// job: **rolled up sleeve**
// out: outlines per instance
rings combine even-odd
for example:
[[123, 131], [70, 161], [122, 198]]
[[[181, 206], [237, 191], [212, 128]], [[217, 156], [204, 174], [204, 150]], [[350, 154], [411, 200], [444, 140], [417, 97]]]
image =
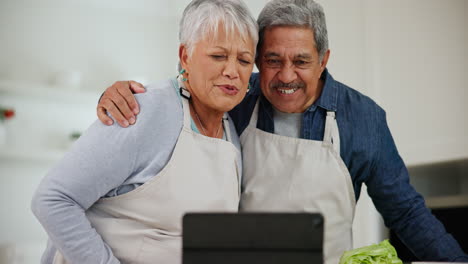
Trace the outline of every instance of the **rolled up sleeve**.
[[382, 214], [386, 226], [395, 231], [398, 236], [406, 245], [420, 260], [429, 261], [453, 261], [468, 260], [468, 258], [462, 250], [457, 242], [450, 234], [446, 232], [445, 228], [441, 222], [435, 218], [426, 206], [423, 198], [413, 187], [410, 183], [407, 169], [397, 150], [386, 121], [385, 113], [382, 110], [382, 114], [378, 121], [378, 143], [376, 154], [371, 164], [370, 176], [366, 182], [368, 188], [368, 192], [374, 203], [378, 211]]

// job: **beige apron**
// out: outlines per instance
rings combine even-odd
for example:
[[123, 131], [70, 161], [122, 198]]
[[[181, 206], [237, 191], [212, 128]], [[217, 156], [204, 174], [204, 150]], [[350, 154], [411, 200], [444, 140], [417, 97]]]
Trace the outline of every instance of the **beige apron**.
[[[122, 263], [173, 264], [181, 263], [181, 232], [182, 216], [188, 212], [237, 212], [240, 194], [238, 164], [238, 151], [232, 143], [223, 140], [207, 137], [192, 131], [190, 125], [190, 115], [188, 101], [183, 98], [184, 124], [173, 153], [171, 159], [161, 172], [143, 185], [128, 193], [110, 198], [103, 198], [97, 201], [86, 213], [92, 225], [110, 247], [113, 253]], [[225, 118], [224, 124], [227, 140], [231, 140], [228, 120]], [[59, 252], [55, 257], [54, 263], [66, 263]]]
[[355, 197], [350, 175], [339, 154], [339, 135], [334, 112], [327, 112], [324, 141], [316, 141], [282, 136], [266, 132], [256, 128], [258, 116], [258, 100], [248, 126], [241, 136], [241, 141], [243, 153], [243, 192], [241, 196], [240, 211], [299, 212], [319, 212], [323, 214], [325, 219], [324, 250], [324, 259], [326, 264], [337, 264], [343, 252], [352, 248], [352, 227], [355, 205]]

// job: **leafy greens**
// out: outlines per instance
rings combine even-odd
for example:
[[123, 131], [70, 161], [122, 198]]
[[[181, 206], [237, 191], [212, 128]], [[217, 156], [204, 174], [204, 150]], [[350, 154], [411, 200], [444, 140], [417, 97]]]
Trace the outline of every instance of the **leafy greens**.
[[340, 260], [339, 264], [402, 264], [402, 261], [398, 258], [397, 253], [395, 249], [388, 240], [384, 240], [378, 244], [367, 246], [344, 252]]

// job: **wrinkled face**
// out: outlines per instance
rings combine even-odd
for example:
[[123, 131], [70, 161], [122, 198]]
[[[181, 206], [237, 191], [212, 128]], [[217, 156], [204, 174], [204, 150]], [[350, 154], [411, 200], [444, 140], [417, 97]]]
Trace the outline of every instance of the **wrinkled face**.
[[250, 76], [252, 72], [255, 55], [255, 48], [254, 43], [250, 38], [245, 41], [237, 34], [226, 34], [223, 25], [219, 25], [217, 34], [209, 33], [192, 47], [192, 53], [190, 54], [185, 46], [181, 46], [179, 51], [182, 67], [186, 70], [187, 86], [194, 101], [211, 111], [216, 111], [225, 112], [230, 110], [242, 101], [246, 93]]
[[286, 26], [278, 26], [267, 29], [264, 33], [264, 40], [257, 61], [257, 65], [260, 71], [261, 77], [261, 88], [264, 95], [275, 108], [283, 112], [292, 113], [299, 113], [303, 112], [317, 100], [320, 95], [322, 86], [319, 80], [328, 60], [329, 54], [328, 50], [321, 61], [315, 45], [314, 35], [313, 31], [307, 28]]

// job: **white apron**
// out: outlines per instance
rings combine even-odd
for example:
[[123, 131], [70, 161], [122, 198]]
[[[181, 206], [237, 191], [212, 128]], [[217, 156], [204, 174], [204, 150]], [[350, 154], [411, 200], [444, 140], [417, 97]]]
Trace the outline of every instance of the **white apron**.
[[266, 132], [256, 128], [258, 116], [258, 100], [249, 124], [240, 137], [243, 151], [243, 178], [242, 182], [243, 190], [241, 197], [240, 211], [275, 212], [319, 212], [323, 214], [325, 219], [324, 250], [324, 260], [326, 264], [337, 264], [344, 251], [352, 248], [352, 227], [355, 205], [355, 197], [350, 175], [339, 154], [339, 135], [334, 112], [327, 112], [324, 141], [316, 141], [282, 136]]
[[[111, 248], [113, 253], [122, 263], [151, 264], [177, 264], [182, 262], [181, 250], [182, 218], [186, 212], [237, 212], [240, 192], [238, 166], [238, 151], [232, 143], [219, 139], [207, 137], [192, 131], [190, 125], [190, 111], [187, 99], [183, 99], [184, 124], [170, 160], [160, 173], [141, 186], [125, 194], [109, 198], [103, 198], [97, 201], [86, 213], [91, 224]], [[54, 263], [66, 263], [62, 255], [58, 252], [54, 259]], [[224, 125], [227, 138], [230, 142], [230, 126], [225, 118]]]

